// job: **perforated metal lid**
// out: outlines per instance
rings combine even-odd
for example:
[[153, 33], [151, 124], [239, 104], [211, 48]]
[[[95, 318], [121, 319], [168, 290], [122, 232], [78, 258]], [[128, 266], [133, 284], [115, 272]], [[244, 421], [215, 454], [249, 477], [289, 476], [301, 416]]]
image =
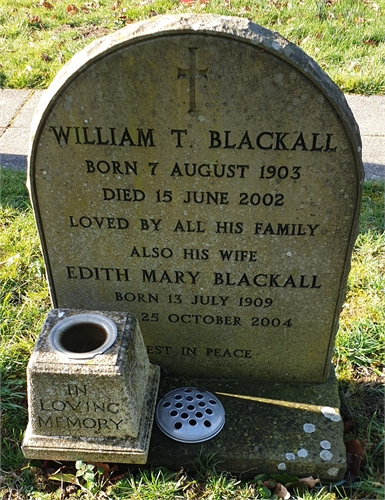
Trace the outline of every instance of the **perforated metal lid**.
[[177, 441], [185, 443], [199, 443], [210, 439], [217, 435], [223, 427], [225, 422], [225, 412], [223, 406], [217, 397], [207, 391], [189, 387], [183, 387], [172, 391], [167, 394], [159, 401], [156, 411], [156, 421], [160, 429], [169, 437]]

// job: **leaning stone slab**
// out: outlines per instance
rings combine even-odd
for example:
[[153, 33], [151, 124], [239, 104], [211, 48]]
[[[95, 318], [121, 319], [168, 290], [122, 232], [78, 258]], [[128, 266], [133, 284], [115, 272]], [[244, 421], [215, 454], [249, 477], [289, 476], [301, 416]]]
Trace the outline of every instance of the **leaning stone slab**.
[[[327, 381], [321, 384], [254, 383], [250, 382], [203, 380], [195, 381], [200, 387], [210, 391], [218, 397], [225, 408], [226, 422], [221, 432], [215, 437], [206, 442], [188, 445], [171, 440], [159, 430], [158, 426], [154, 426], [148, 460], [149, 464], [177, 469], [181, 466], [189, 468], [196, 466], [197, 456], [212, 457], [221, 469], [229, 471], [243, 478], [252, 478], [261, 473], [274, 474], [284, 473], [301, 477], [312, 476], [326, 482], [334, 482], [343, 478], [346, 468], [346, 449], [342, 438], [343, 424], [339, 410], [338, 384], [333, 373]], [[183, 380], [175, 380], [173, 384], [184, 384]], [[160, 391], [162, 396], [164, 390], [161, 385]]]
[[191, 376], [320, 383], [328, 379], [334, 343], [358, 224], [362, 180], [361, 144], [357, 125], [341, 91], [303, 51], [278, 35], [244, 19], [218, 16], [183, 15], [159, 17], [131, 25], [95, 42], [74, 57], [62, 70], [45, 94], [35, 118], [29, 164], [29, 185], [39, 230], [54, 307], [131, 311], [138, 317], [150, 358], [171, 373]]
[[[27, 371], [29, 406], [29, 422], [22, 447], [24, 455], [28, 458], [63, 460], [112, 461], [120, 463], [146, 463], [159, 380], [159, 368], [150, 365], [137, 320], [134, 315], [118, 312], [94, 312], [75, 310], [55, 309], [48, 314], [29, 363]], [[90, 325], [89, 316], [100, 319], [101, 315], [117, 327], [116, 341], [103, 353], [88, 352], [81, 335]], [[64, 323], [79, 318], [86, 317], [81, 328], [71, 325], [65, 334], [59, 332], [58, 344], [63, 347], [60, 351], [52, 341], [52, 333]], [[86, 341], [93, 347], [100, 332], [93, 323]], [[74, 354], [74, 359], [63, 353], [64, 349]]]

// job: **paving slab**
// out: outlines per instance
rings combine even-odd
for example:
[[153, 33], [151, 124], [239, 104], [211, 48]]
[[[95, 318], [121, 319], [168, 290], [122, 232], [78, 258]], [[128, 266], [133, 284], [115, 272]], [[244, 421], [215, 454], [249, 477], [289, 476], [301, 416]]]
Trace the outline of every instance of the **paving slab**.
[[363, 159], [364, 163], [369, 164], [381, 165], [384, 166], [385, 160], [385, 146], [384, 142], [385, 138], [384, 136], [366, 136], [361, 134], [362, 141]]
[[0, 92], [0, 163], [3, 167], [21, 171], [26, 170], [28, 149], [30, 130], [30, 126], [35, 109], [44, 92], [43, 90], [24, 90], [2, 89]]
[[15, 116], [17, 116], [18, 111], [23, 107], [29, 96], [33, 91], [29, 90], [22, 90], [4, 89], [0, 89], [0, 128], [7, 128], [10, 124]]
[[372, 96], [346, 95], [347, 101], [352, 110], [360, 129], [362, 141], [363, 158], [365, 170], [365, 179], [370, 180], [385, 179], [385, 96]]
[[12, 154], [0, 152], [0, 166], [4, 168], [13, 170], [18, 171], [22, 171], [26, 172], [27, 164], [27, 155]]
[[353, 112], [359, 125], [361, 134], [364, 136], [384, 136], [385, 132], [385, 96], [373, 96], [351, 95], [345, 95], [347, 101]]
[[16, 115], [12, 124], [12, 128], [26, 128], [26, 124], [28, 127], [28, 134], [32, 119], [35, 109], [39, 102], [45, 90], [36, 90], [28, 96], [23, 106], [19, 110], [18, 114]]
[[24, 126], [25, 127], [9, 127], [3, 135], [0, 140], [1, 154], [10, 155], [22, 155], [26, 157], [28, 153], [29, 133], [29, 128]]

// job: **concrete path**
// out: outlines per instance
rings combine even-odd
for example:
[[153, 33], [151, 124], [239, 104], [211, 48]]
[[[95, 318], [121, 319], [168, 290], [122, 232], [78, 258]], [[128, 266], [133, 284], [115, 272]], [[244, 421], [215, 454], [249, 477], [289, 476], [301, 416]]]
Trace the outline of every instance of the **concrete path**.
[[[35, 108], [44, 91], [1, 89], [0, 94], [0, 166], [20, 170], [26, 169], [30, 123]], [[385, 179], [385, 96], [367, 96], [347, 95], [346, 97], [361, 131], [363, 146], [363, 158], [365, 170], [365, 175], [367, 180]]]

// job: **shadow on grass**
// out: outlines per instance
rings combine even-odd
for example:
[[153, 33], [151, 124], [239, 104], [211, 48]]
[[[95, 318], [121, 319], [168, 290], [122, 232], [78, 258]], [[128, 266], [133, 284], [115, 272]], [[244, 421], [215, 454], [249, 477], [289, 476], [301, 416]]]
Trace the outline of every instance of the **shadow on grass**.
[[28, 191], [26, 185], [26, 173], [22, 171], [8, 170], [1, 166], [0, 167], [0, 206], [4, 208], [7, 206], [14, 209], [22, 211], [31, 206]]
[[27, 155], [23, 154], [11, 154], [1, 153], [0, 160], [0, 165], [8, 169], [25, 173], [27, 168]]
[[381, 233], [385, 230], [385, 199], [384, 195], [385, 185], [385, 181], [381, 180], [374, 181], [366, 181], [363, 186], [361, 211], [360, 216], [359, 235], [362, 235], [370, 231]]

